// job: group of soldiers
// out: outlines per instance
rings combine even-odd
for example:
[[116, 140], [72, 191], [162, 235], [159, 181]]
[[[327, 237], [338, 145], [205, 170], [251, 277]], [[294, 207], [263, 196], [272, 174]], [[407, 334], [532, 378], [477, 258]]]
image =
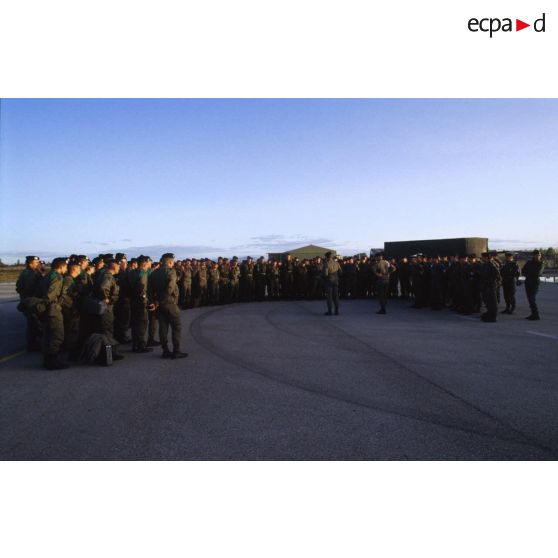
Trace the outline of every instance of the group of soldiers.
[[386, 261], [381, 253], [376, 256], [377, 264], [383, 267], [376, 283], [383, 286], [377, 290], [380, 303], [379, 314], [386, 314], [387, 298], [413, 299], [413, 308], [429, 307], [433, 310], [449, 308], [463, 315], [479, 314], [483, 306], [485, 310], [480, 316], [483, 322], [496, 322], [502, 289], [506, 308], [500, 313], [511, 315], [516, 311], [516, 291], [521, 276], [525, 277], [525, 289], [531, 312], [525, 319], [532, 320], [540, 320], [536, 298], [544, 268], [544, 264], [539, 250], [534, 250], [531, 259], [525, 263], [521, 269], [512, 252], [506, 252], [504, 262], [500, 260], [496, 252], [483, 252], [480, 258], [475, 254], [463, 254], [449, 257], [417, 255], [408, 258], [404, 257], [398, 264], [394, 259]]
[[[287, 255], [283, 261], [247, 258], [241, 262], [238, 258], [198, 259], [178, 260], [169, 252], [156, 261], [144, 255], [128, 260], [125, 254], [102, 254], [90, 261], [86, 255], [73, 255], [68, 258], [55, 258], [48, 270], [37, 256], [26, 256], [26, 268], [19, 277], [16, 287], [21, 299], [19, 308], [27, 317], [27, 345], [29, 350], [43, 350], [46, 369], [65, 369], [69, 364], [60, 358], [61, 352], [66, 351], [70, 361], [77, 361], [90, 334], [105, 335], [112, 347], [112, 360], [125, 358], [118, 350], [119, 345], [131, 343], [133, 351], [139, 353], [151, 352], [154, 346], [161, 345], [163, 358], [177, 359], [187, 356], [180, 348], [181, 321], [180, 310], [199, 306], [270, 300], [327, 299], [327, 315], [339, 314], [339, 299], [377, 298], [380, 306], [378, 313], [385, 314], [388, 298], [412, 299], [414, 308], [431, 307], [434, 311], [447, 307], [463, 314], [478, 313], [484, 304], [483, 322], [496, 322], [501, 287], [506, 305], [503, 313], [514, 314], [516, 303], [516, 289], [520, 275], [525, 276], [525, 287], [531, 310], [530, 320], [540, 320], [536, 299], [543, 263], [539, 251], [534, 251], [533, 258], [520, 269], [511, 253], [506, 253], [504, 263], [493, 253], [483, 253], [480, 259], [471, 254], [448, 257], [417, 255], [407, 258], [386, 260], [381, 252], [372, 256], [338, 257], [329, 252], [325, 256], [302, 260]], [[168, 339], [169, 327], [172, 334], [172, 351]]]
[[[43, 350], [45, 368], [52, 370], [68, 368], [69, 364], [60, 357], [63, 350], [67, 352], [70, 361], [77, 361], [88, 338], [94, 334], [103, 335], [111, 347], [111, 360], [120, 360], [125, 357], [118, 351], [119, 345], [132, 342], [132, 351], [139, 353], [151, 352], [156, 345], [162, 346], [162, 358], [177, 359], [189, 356], [180, 350], [181, 324], [178, 302], [179, 298], [178, 277], [174, 254], [164, 253], [159, 262], [153, 262], [150, 257], [143, 255], [128, 262], [125, 254], [102, 254], [91, 261], [84, 255], [73, 255], [68, 258], [55, 258], [47, 272], [41, 270], [41, 262], [37, 256], [27, 256], [25, 269], [17, 280], [16, 288], [21, 300], [18, 308], [27, 316], [27, 345], [29, 350]], [[168, 336], [169, 326], [172, 333], [172, 350], [170, 350]], [[158, 329], [159, 341], [154, 340]]]

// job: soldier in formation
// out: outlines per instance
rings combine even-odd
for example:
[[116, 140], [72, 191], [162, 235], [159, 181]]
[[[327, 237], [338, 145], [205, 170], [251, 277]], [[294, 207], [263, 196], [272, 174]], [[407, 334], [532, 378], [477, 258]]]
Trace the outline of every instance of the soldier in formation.
[[[180, 346], [180, 309], [239, 302], [287, 300], [327, 300], [328, 315], [339, 313], [339, 299], [359, 299], [378, 298], [380, 314], [385, 314], [389, 297], [410, 300], [413, 308], [450, 309], [464, 315], [479, 314], [484, 306], [481, 320], [495, 323], [501, 286], [506, 307], [502, 314], [513, 314], [516, 307], [516, 290], [520, 275], [525, 276], [525, 288], [531, 311], [528, 320], [540, 320], [536, 298], [544, 265], [539, 252], [535, 251], [532, 258], [521, 269], [508, 252], [502, 265], [494, 253], [484, 252], [480, 260], [476, 254], [463, 254], [447, 257], [418, 254], [399, 260], [386, 260], [382, 254], [376, 254], [372, 261], [365, 255], [342, 258], [328, 252], [325, 258], [299, 259], [288, 256], [282, 261], [260, 257], [255, 263], [251, 256], [242, 261], [237, 257], [212, 260], [205, 258], [176, 260], [173, 254], [166, 254], [157, 262], [144, 255], [128, 261], [125, 254], [102, 254], [90, 261], [84, 254], [54, 259], [48, 272], [37, 256], [27, 256], [25, 267], [15, 285], [20, 298], [18, 309], [24, 313], [27, 321], [26, 339], [28, 351], [43, 350], [45, 367], [52, 369], [66, 368], [67, 363], [60, 358], [61, 352], [67, 352], [70, 361], [77, 360], [86, 341], [92, 334], [101, 334], [111, 340], [114, 361], [123, 358], [118, 347], [131, 342], [134, 353], [148, 353], [161, 344], [164, 358], [184, 358]], [[172, 345], [167, 334], [170, 327]]]

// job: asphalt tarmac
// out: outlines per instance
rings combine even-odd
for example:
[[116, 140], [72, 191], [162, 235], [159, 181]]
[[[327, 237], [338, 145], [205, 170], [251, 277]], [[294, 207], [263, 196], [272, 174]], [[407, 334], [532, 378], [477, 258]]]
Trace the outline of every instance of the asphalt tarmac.
[[1, 351], [0, 356], [0, 459], [7, 460], [407, 460], [555, 460], [558, 455], [558, 285], [542, 284], [539, 299], [543, 321], [525, 321], [528, 311], [523, 289], [518, 290], [519, 307], [515, 316], [499, 316], [498, 323], [481, 323], [477, 316], [460, 316], [448, 311], [415, 310], [405, 301], [389, 301], [387, 316], [376, 315], [376, 300], [342, 301], [340, 316], [326, 317], [324, 301], [253, 303], [183, 311], [183, 349], [191, 353], [188, 359], [173, 361], [160, 359], [160, 349], [149, 355], [136, 355], [124, 346], [125, 359], [108, 368], [78, 365], [64, 371], [49, 372], [40, 368], [40, 355], [23, 353], [24, 321], [12, 302], [0, 302]]

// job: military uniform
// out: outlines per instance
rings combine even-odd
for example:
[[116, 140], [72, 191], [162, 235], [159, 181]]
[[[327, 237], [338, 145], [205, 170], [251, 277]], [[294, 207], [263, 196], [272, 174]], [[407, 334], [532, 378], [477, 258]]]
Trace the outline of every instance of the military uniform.
[[191, 305], [193, 277], [192, 268], [190, 264], [185, 264], [181, 271], [179, 289], [180, 287], [180, 308], [185, 309]]
[[127, 337], [130, 326], [131, 312], [130, 300], [129, 273], [129, 269], [121, 269], [115, 277], [119, 290], [119, 295], [114, 307], [114, 323], [115, 337], [119, 342], [124, 344], [129, 342], [131, 340]]
[[[159, 323], [159, 337], [163, 351], [163, 358], [175, 358], [187, 355], [180, 352], [181, 328], [181, 322], [180, 313], [178, 305], [178, 298], [179, 294], [178, 290], [176, 270], [163, 264], [163, 265], [151, 274], [149, 284], [149, 298], [151, 302], [157, 305], [157, 312]], [[170, 325], [171, 330], [173, 350], [171, 354], [169, 350], [168, 341], [168, 331]]]
[[64, 346], [68, 350], [71, 360], [77, 360], [79, 350], [80, 328], [80, 313], [79, 308], [80, 296], [79, 285], [73, 277], [66, 275], [63, 279], [62, 291], [60, 299], [64, 325]]
[[226, 304], [230, 302], [231, 295], [230, 294], [230, 266], [228, 262], [223, 261], [218, 267], [219, 275], [219, 295], [221, 304]]
[[276, 262], [271, 262], [267, 267], [267, 283], [268, 295], [270, 299], [275, 300], [279, 299], [280, 295], [280, 269]]
[[44, 346], [44, 366], [48, 369], [58, 369], [67, 368], [67, 365], [59, 360], [59, 354], [64, 341], [64, 322], [62, 312], [62, 308], [60, 303], [63, 292], [63, 275], [55, 271], [51, 271], [43, 280], [41, 294], [45, 301], [47, 306], [45, 315]]
[[430, 275], [431, 279], [430, 298], [430, 302], [432, 310], [441, 310], [443, 305], [443, 298], [445, 278], [445, 267], [440, 261], [436, 260], [431, 265], [431, 271]]
[[105, 271], [98, 279], [97, 283], [94, 286], [93, 292], [95, 299], [106, 302], [106, 308], [104, 312], [97, 317], [96, 332], [105, 335], [110, 339], [114, 350], [117, 344], [114, 338], [114, 304], [118, 301], [119, 293], [119, 287], [115, 277], [110, 271]]
[[389, 277], [388, 297], [397, 299], [399, 296], [399, 270], [395, 264], [395, 260], [390, 260], [391, 269]]
[[500, 270], [502, 281], [504, 300], [506, 304], [506, 309], [502, 312], [510, 314], [514, 312], [516, 305], [516, 293], [517, 281], [520, 276], [520, 272], [519, 265], [514, 260], [506, 260]]
[[282, 294], [284, 299], [288, 300], [292, 298], [294, 294], [294, 264], [292, 260], [284, 260], [281, 270], [282, 274], [281, 282], [282, 286]]
[[254, 299], [254, 264], [250, 261], [246, 261], [241, 268], [241, 297], [243, 302], [252, 302]]
[[414, 301], [413, 308], [421, 308], [425, 305], [424, 274], [424, 267], [423, 262], [417, 259], [411, 265], [411, 279], [412, 289], [414, 296]]
[[486, 312], [482, 314], [481, 319], [486, 322], [495, 322], [497, 317], [497, 296], [496, 294], [497, 286], [500, 280], [500, 274], [497, 266], [491, 260], [484, 260], [479, 267], [479, 282], [482, 294], [482, 298], [486, 308]]
[[327, 316], [332, 314], [332, 306], [334, 306], [336, 315], [339, 315], [339, 283], [340, 277], [343, 272], [338, 262], [331, 257], [326, 257], [326, 258], [323, 264], [322, 272], [326, 289]]
[[[147, 347], [150, 347], [160, 345], [160, 342], [156, 341], [155, 337], [159, 327], [159, 321], [158, 323], [157, 313], [154, 309], [148, 312], [148, 334]], [[152, 273], [156, 270], [152, 269], [148, 269], [148, 291], [149, 287], [150, 280]]]
[[267, 279], [267, 264], [260, 258], [254, 267], [255, 291], [255, 297], [257, 301], [265, 301], [265, 295]]
[[198, 294], [199, 304], [203, 305], [207, 304], [208, 294], [208, 272], [207, 268], [204, 263], [204, 265], [200, 265], [196, 278], [197, 278], [198, 290]]
[[527, 319], [536, 320], [540, 320], [540, 316], [536, 300], [537, 295], [540, 283], [540, 276], [542, 275], [544, 268], [544, 263], [540, 260], [531, 259], [522, 267], [522, 275], [525, 276], [525, 285], [526, 293], [530, 308], [531, 314]]
[[343, 283], [342, 296], [345, 298], [357, 298], [357, 280], [358, 268], [354, 263], [349, 261], [343, 265]]
[[240, 301], [240, 280], [241, 272], [240, 268], [237, 263], [231, 265], [229, 274], [230, 282], [230, 299], [232, 303]]
[[411, 292], [411, 285], [410, 281], [411, 271], [411, 267], [409, 261], [400, 262], [398, 271], [401, 295], [401, 298], [405, 300], [409, 299]]
[[209, 278], [209, 296], [210, 304], [214, 305], [218, 304], [220, 299], [219, 297], [220, 273], [217, 265], [212, 265], [208, 272]]
[[380, 307], [379, 314], [386, 314], [387, 297], [389, 285], [390, 267], [391, 269], [390, 263], [383, 259], [375, 261], [372, 265], [372, 270], [376, 277], [376, 285]]
[[148, 279], [149, 275], [147, 270], [139, 268], [130, 271], [129, 276], [131, 319], [132, 347], [134, 352], [147, 352], [146, 335], [148, 323], [148, 312], [147, 308], [148, 298]]
[[[20, 298], [20, 304], [17, 308], [24, 313], [27, 323], [26, 333], [27, 347], [28, 351], [40, 350], [40, 341], [42, 334], [42, 325], [37, 310], [41, 286], [42, 276], [39, 270], [28, 267], [22, 271], [16, 282], [16, 290]], [[29, 263], [40, 259], [35, 256], [29, 256], [25, 259]]]

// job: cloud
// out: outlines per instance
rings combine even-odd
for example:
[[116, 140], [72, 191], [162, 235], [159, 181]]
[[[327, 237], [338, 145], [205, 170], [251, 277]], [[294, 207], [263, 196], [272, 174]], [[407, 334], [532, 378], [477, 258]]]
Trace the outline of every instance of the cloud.
[[320, 237], [309, 237], [302, 235], [296, 235], [289, 237], [277, 234], [270, 234], [250, 238], [251, 242], [229, 247], [234, 251], [259, 251], [259, 253], [278, 252], [282, 252], [310, 244], [332, 248], [336, 248], [339, 244], [331, 239]]
[[545, 245], [545, 241], [535, 240], [509, 239], [495, 239], [489, 238], [489, 244], [498, 244], [513, 245], [518, 247], [524, 245], [531, 246], [536, 245], [534, 246]]
[[67, 254], [45, 250], [23, 250], [19, 251], [2, 251], [0, 254], [0, 259], [5, 263], [11, 264], [12, 263], [16, 263], [17, 260], [24, 261], [27, 255], [35, 255], [44, 260], [49, 261], [56, 257], [65, 256], [69, 255], [69, 253]]
[[[225, 248], [207, 245], [186, 245], [163, 244], [159, 245], [149, 245], [128, 247], [124, 250], [128, 256], [137, 256], [141, 254], [149, 255], [154, 258], [160, 257], [163, 253], [170, 252], [174, 253], [178, 258], [206, 256], [210, 257], [216, 254], [226, 255], [229, 251]], [[124, 251], [122, 249], [117, 251]]]

